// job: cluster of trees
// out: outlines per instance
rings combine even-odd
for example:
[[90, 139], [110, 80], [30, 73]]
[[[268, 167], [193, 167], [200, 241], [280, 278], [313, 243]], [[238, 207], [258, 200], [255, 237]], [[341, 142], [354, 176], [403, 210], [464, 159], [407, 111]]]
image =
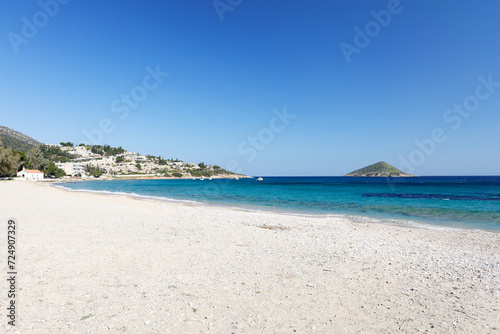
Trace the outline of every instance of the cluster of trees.
[[[171, 159], [167, 159], [164, 161], [171, 162], [180, 162], [182, 161], [177, 158], [176, 159], [172, 158], [169, 158]], [[158, 158], [160, 158], [159, 156]]]
[[199, 170], [191, 170], [190, 173], [193, 177], [210, 176], [208, 175], [204, 174], [206, 173], [202, 174], [203, 173]]
[[198, 165], [198, 169], [192, 170], [190, 172], [191, 175], [195, 177], [199, 177], [203, 176], [208, 177], [212, 176], [213, 174], [210, 169], [204, 162], [200, 162]]
[[56, 167], [55, 163], [54, 162], [50, 162], [47, 167], [43, 170], [44, 176], [59, 178], [67, 175], [66, 174], [62, 169]]
[[125, 153], [125, 151], [121, 146], [117, 148], [112, 147], [108, 145], [104, 145], [103, 148], [104, 151], [107, 156], [112, 156]]
[[15, 177], [20, 170], [24, 167], [27, 169], [34, 169], [43, 171], [46, 176], [53, 177], [61, 177], [66, 175], [64, 171], [56, 167], [55, 164], [45, 157], [45, 152], [43, 151], [43, 147], [39, 146], [29, 148], [26, 152], [14, 150], [4, 147], [0, 139], [0, 177]]
[[4, 147], [0, 138], [0, 177], [9, 177], [16, 176], [18, 169], [22, 162], [22, 157], [19, 151], [9, 149], [6, 147]]
[[233, 172], [231, 172], [221, 168], [221, 167], [216, 165], [212, 166], [211, 165], [207, 166], [204, 162], [200, 162], [198, 165], [198, 169], [190, 170], [190, 174], [195, 177], [199, 177], [203, 176], [206, 177], [210, 177], [215, 175], [226, 174], [236, 174]]
[[179, 162], [182, 161], [177, 158], [175, 160], [174, 158], [166, 159], [161, 156], [147, 155], [146, 156], [147, 158], [153, 161], [156, 160], [159, 165], [167, 165], [169, 161], [170, 162]]
[[99, 145], [93, 145], [95, 146], [90, 146], [91, 153], [98, 154], [105, 156], [112, 156], [125, 153], [125, 151], [121, 146], [117, 148], [112, 147], [109, 145], [103, 145], [105, 146]]
[[99, 177], [103, 175], [104, 172], [105, 174], [105, 169], [101, 169], [98, 167], [93, 166], [89, 165], [86, 165], [85, 167], [85, 171], [89, 173], [89, 175], [95, 177]]
[[76, 156], [67, 152], [62, 151], [61, 148], [43, 145], [40, 148], [44, 158], [50, 161], [55, 162], [68, 162], [75, 158]]
[[27, 169], [31, 169], [42, 170], [46, 169], [50, 163], [50, 161], [46, 158], [42, 150], [43, 149], [39, 146], [29, 149], [26, 153], [26, 161], [25, 166]]

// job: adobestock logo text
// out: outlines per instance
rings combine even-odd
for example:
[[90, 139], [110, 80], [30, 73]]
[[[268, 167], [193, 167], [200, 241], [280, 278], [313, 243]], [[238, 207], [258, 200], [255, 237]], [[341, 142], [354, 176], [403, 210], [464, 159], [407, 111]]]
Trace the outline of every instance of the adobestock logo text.
[[271, 118], [269, 122], [269, 127], [264, 127], [258, 132], [256, 136], [250, 136], [238, 146], [238, 153], [242, 156], [247, 155], [246, 160], [249, 162], [253, 161], [257, 156], [258, 152], [264, 150], [268, 144], [270, 144], [274, 139], [276, 134], [284, 130], [296, 116], [296, 115], [288, 113], [285, 105], [282, 112], [277, 109], [273, 109], [274, 117]]
[[55, 17], [59, 12], [60, 6], [68, 3], [72, 0], [42, 0], [37, 3], [41, 9], [33, 14], [30, 19], [24, 16], [21, 18], [22, 24], [19, 34], [12, 32], [8, 32], [7, 36], [15, 54], [19, 53], [19, 48], [21, 44], [26, 44], [37, 35], [40, 29], [47, 25], [50, 19]]
[[[404, 8], [399, 0], [389, 0], [387, 3], [386, 9], [382, 9], [377, 11], [373, 10], [370, 11], [371, 20], [366, 23], [363, 28], [356, 26], [353, 29], [355, 33], [353, 39], [353, 43], [341, 42], [339, 46], [347, 63], [351, 63], [353, 54], [360, 54], [371, 42], [375, 38], [380, 35], [384, 28], [387, 28], [392, 21], [393, 17], [403, 12]], [[411, 2], [413, 0], [407, 0]]]

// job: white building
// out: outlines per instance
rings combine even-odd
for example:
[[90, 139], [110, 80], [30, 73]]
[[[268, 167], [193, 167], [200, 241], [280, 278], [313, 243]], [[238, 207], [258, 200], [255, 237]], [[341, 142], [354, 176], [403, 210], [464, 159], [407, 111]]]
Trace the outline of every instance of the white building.
[[76, 176], [80, 174], [80, 175], [84, 175], [85, 173], [85, 168], [83, 164], [81, 163], [73, 163], [73, 175], [77, 175]]
[[22, 178], [26, 180], [30, 180], [34, 181], [43, 180], [44, 177], [43, 172], [36, 170], [26, 170], [23, 166], [23, 170], [17, 173], [17, 177], [18, 177]]
[[56, 167], [63, 170], [68, 176], [75, 176], [82, 175], [85, 173], [85, 169], [83, 164], [81, 163], [65, 162], [67, 163], [55, 163]]
[[73, 165], [71, 162], [68, 162], [64, 163], [55, 163], [56, 167], [62, 170], [67, 174], [65, 175], [72, 175], [73, 173]]

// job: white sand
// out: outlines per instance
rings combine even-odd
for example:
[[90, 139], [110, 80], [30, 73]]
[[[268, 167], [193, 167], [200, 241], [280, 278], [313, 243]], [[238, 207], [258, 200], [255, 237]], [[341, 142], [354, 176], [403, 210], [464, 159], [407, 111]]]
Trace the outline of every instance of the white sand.
[[[500, 333], [500, 233], [422, 229], [353, 222], [336, 218], [313, 218], [240, 211], [222, 208], [184, 205], [62, 190], [42, 184], [8, 181], [0, 183], [0, 244], [5, 264], [7, 255], [6, 228], [8, 218], [15, 218], [18, 224], [18, 324], [15, 329], [20, 333], [246, 333], [414, 333], [418, 331], [434, 333]], [[1, 287], [2, 305], [0, 332], [9, 330], [5, 316], [7, 283], [3, 277]]]

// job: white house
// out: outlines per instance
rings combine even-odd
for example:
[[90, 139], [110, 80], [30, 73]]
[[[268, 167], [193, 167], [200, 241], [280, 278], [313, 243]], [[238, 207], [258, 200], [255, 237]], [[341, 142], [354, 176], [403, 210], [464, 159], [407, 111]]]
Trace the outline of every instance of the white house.
[[17, 173], [17, 177], [24, 178], [22, 179], [29, 180], [37, 181], [39, 180], [43, 180], [44, 176], [42, 172], [37, 170], [26, 170], [23, 166], [23, 170]]

